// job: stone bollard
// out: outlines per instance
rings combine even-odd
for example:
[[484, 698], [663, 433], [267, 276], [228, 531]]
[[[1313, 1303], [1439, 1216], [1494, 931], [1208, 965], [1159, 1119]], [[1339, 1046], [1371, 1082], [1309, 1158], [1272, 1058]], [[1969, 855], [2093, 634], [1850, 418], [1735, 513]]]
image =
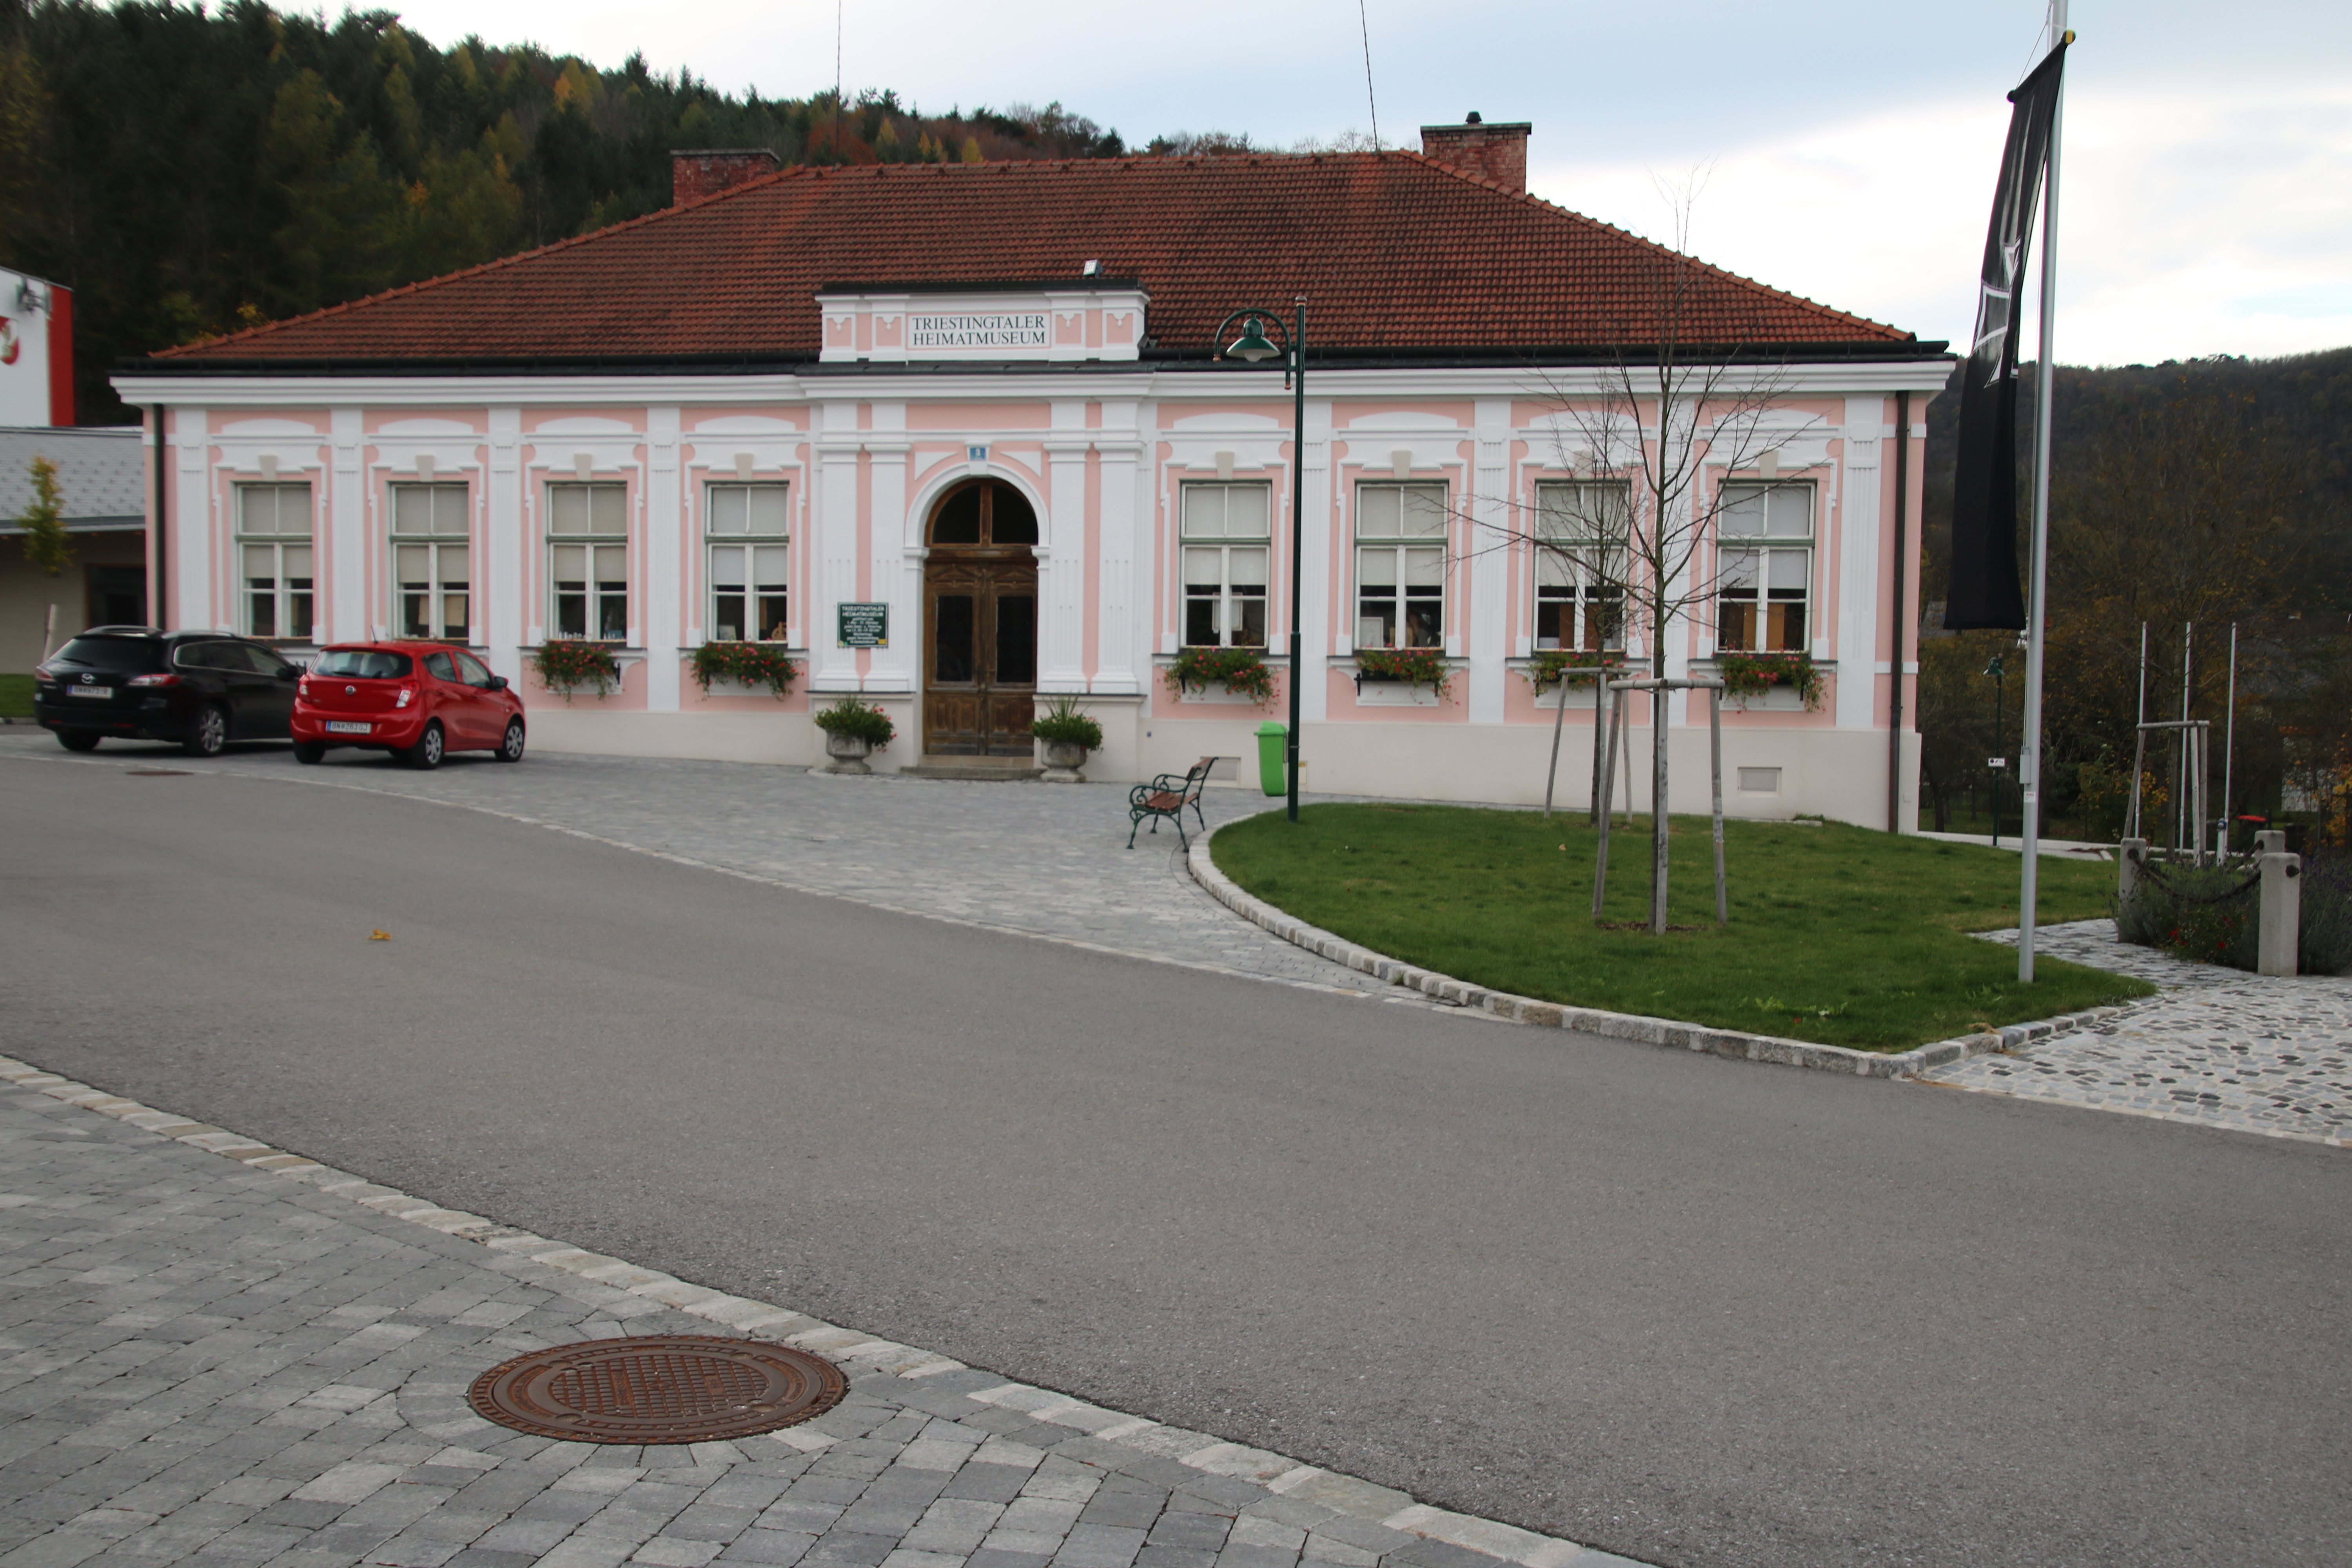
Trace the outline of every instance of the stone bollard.
[[2147, 842], [2145, 838], [2126, 837], [2119, 842], [2117, 862], [2117, 899], [2119, 907], [2129, 904], [2135, 896], [2141, 879]]
[[[2293, 977], [2298, 973], [2301, 857], [2274, 851], [2260, 856], [2258, 973], [2265, 976]], [[2265, 834], [2262, 837], [2283, 838], [2283, 835]]]
[[2267, 830], [2257, 832], [2254, 836], [2256, 855], [2281, 854], [2286, 853], [2286, 834], [2281, 830]]

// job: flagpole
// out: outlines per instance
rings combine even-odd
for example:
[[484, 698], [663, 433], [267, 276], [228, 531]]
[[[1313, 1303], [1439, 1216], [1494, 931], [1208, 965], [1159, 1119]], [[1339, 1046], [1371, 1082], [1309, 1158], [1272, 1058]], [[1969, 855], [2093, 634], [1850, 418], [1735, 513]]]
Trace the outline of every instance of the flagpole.
[[[2021, 909], [2018, 973], [2021, 984], [2033, 983], [2037, 911], [2039, 819], [2042, 749], [2042, 697], [2053, 410], [2054, 316], [2061, 134], [2063, 126], [2063, 84], [2062, 76], [2053, 103], [2046, 164], [2039, 325], [2027, 672], [2021, 760], [2022, 793]], [[2067, 0], [2053, 0], [2051, 10], [2052, 49], [2068, 41]]]

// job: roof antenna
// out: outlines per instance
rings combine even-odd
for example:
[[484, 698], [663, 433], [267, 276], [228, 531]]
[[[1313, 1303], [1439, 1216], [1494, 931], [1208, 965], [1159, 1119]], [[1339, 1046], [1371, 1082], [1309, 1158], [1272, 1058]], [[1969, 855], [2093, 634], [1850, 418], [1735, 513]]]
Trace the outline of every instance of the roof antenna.
[[1376, 99], [1374, 95], [1371, 65], [1369, 46], [1369, 28], [1366, 12], [1366, 0], [1360, 0], [1360, 27], [1361, 32], [1366, 69], [1368, 103], [1371, 123], [1371, 135], [1374, 151], [1380, 150], [1381, 144], [1378, 132]]

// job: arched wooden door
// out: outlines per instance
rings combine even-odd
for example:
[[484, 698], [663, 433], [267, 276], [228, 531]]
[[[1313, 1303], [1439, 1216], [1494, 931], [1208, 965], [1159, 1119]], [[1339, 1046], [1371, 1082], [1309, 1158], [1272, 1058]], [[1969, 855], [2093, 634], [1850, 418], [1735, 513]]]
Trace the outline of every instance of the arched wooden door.
[[1029, 728], [1034, 716], [1037, 621], [1036, 516], [1021, 493], [998, 480], [980, 479], [952, 489], [937, 504], [929, 528], [925, 583], [924, 752], [928, 755], [1030, 758], [1034, 752]]

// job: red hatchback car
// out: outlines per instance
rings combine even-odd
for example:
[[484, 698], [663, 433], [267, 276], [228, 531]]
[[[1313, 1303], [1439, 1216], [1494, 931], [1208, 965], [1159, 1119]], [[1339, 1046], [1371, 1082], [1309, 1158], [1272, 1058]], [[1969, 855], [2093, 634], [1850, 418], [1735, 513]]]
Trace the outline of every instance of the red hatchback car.
[[372, 642], [331, 646], [322, 651], [299, 682], [291, 721], [294, 755], [300, 763], [317, 763], [331, 746], [348, 746], [389, 751], [410, 766], [431, 770], [452, 751], [488, 750], [500, 762], [520, 762], [525, 750], [524, 705], [508, 684], [465, 650], [432, 643]]

